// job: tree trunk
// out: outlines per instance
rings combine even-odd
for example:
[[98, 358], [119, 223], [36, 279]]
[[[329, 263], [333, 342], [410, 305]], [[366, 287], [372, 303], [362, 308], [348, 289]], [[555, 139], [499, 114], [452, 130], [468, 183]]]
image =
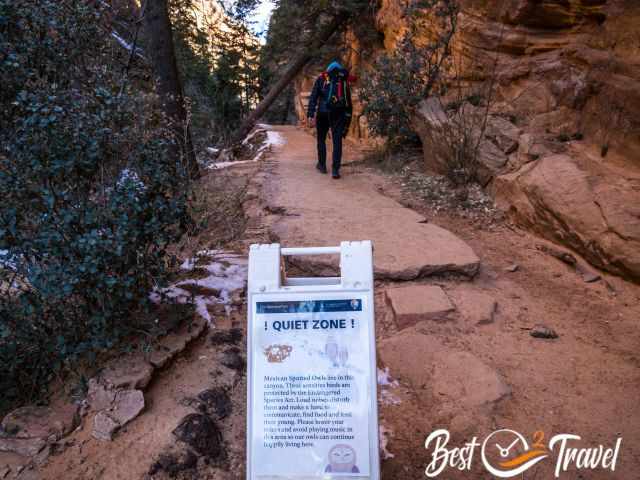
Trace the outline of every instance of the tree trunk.
[[144, 16], [147, 33], [149, 40], [150, 54], [156, 79], [156, 88], [162, 102], [164, 110], [173, 123], [176, 136], [186, 156], [187, 166], [190, 176], [199, 176], [199, 170], [187, 121], [187, 113], [185, 108], [182, 88], [175, 55], [171, 23], [169, 16], [167, 0], [147, 0], [146, 10]]
[[256, 108], [244, 121], [241, 126], [237, 129], [232, 137], [232, 143], [238, 143], [242, 141], [251, 130], [257, 121], [267, 110], [279, 95], [313, 57], [316, 51], [329, 40], [332, 35], [345, 23], [348, 18], [348, 14], [340, 14], [335, 16], [305, 48], [302, 52], [295, 57], [289, 64], [280, 80], [272, 87], [262, 101], [258, 104]]

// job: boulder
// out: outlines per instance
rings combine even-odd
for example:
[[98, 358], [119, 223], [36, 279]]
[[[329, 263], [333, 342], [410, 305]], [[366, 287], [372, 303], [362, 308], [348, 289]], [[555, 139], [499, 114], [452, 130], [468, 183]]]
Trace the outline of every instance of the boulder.
[[[467, 139], [469, 158], [475, 154], [475, 147], [485, 122], [486, 110], [466, 103], [451, 114], [446, 113], [440, 100], [434, 97], [421, 101], [411, 119], [413, 127], [420, 137], [423, 147], [425, 163], [428, 169], [443, 174], [449, 173], [453, 167], [451, 161], [457, 154], [455, 145], [460, 145], [462, 139]], [[508, 155], [517, 149], [520, 130], [505, 118], [489, 114], [486, 119], [486, 125], [483, 137], [478, 144], [476, 161], [478, 178], [483, 185], [489, 183], [493, 177], [504, 170], [508, 160]]]
[[613, 170], [584, 157], [575, 155], [550, 155], [524, 166], [516, 172], [498, 177], [494, 185], [497, 202], [517, 223], [536, 232], [543, 237], [570, 247], [596, 266], [608, 271], [640, 282], [640, 175], [628, 171], [626, 175], [614, 174]]

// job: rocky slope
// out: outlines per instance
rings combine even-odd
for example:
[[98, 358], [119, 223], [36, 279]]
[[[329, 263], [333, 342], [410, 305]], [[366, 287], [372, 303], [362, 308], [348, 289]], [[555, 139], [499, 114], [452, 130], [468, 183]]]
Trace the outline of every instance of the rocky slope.
[[[640, 108], [640, 4], [634, 0], [463, 0], [454, 46], [455, 62], [470, 89], [494, 81], [487, 127], [480, 145], [480, 178], [502, 208], [517, 222], [546, 238], [570, 247], [598, 267], [636, 281], [640, 281], [640, 120], [637, 116]], [[403, 10], [405, 2], [398, 0], [382, 0], [375, 19], [375, 27], [381, 35], [380, 46], [361, 45], [356, 35], [347, 33], [351, 66], [364, 71], [376, 55], [394, 49], [411, 22]], [[443, 173], [447, 166], [447, 150], [438, 132], [447, 120], [439, 105], [427, 101], [414, 113], [413, 125], [422, 140], [427, 169]], [[297, 81], [297, 111], [302, 113], [308, 91], [317, 69], [312, 68]], [[358, 105], [352, 135], [366, 138], [366, 119], [362, 117]], [[433, 33], [428, 23], [418, 27], [418, 38], [426, 39]], [[470, 111], [465, 118], [478, 114]]]

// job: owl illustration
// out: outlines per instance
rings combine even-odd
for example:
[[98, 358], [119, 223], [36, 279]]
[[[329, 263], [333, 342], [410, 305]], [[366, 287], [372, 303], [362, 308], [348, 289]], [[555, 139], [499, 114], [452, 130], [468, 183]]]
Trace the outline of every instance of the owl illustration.
[[338, 366], [339, 352], [338, 344], [333, 336], [328, 336], [325, 346], [325, 354], [331, 362], [333, 366]]
[[269, 363], [282, 363], [290, 354], [293, 349], [293, 347], [289, 345], [271, 345], [263, 349]]
[[356, 452], [351, 446], [344, 444], [337, 444], [330, 449], [328, 455], [328, 464], [325, 469], [325, 473], [361, 473], [356, 465]]

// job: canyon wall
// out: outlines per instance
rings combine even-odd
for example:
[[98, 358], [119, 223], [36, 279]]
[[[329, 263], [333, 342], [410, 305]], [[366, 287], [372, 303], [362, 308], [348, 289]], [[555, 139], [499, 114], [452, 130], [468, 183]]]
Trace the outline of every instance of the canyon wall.
[[[455, 64], [468, 85], [494, 83], [487, 126], [479, 151], [481, 181], [513, 220], [543, 237], [571, 248], [598, 267], [635, 281], [640, 280], [640, 86], [640, 2], [633, 0], [462, 0], [458, 27], [453, 46]], [[409, 25], [404, 0], [382, 0], [375, 19], [375, 27], [380, 34], [380, 45], [364, 54], [356, 34], [347, 34], [346, 41], [350, 43], [348, 64], [362, 75], [376, 55], [394, 49]], [[436, 132], [443, 113], [432, 101], [423, 101], [413, 116], [413, 127], [422, 139], [425, 165], [428, 170], [444, 173], [447, 159]], [[300, 115], [306, 103], [304, 92], [308, 91], [321, 66], [312, 66], [297, 81], [297, 109]], [[351, 135], [367, 139], [366, 122], [358, 105]], [[430, 38], [434, 33], [427, 22], [418, 29], [417, 40]]]

